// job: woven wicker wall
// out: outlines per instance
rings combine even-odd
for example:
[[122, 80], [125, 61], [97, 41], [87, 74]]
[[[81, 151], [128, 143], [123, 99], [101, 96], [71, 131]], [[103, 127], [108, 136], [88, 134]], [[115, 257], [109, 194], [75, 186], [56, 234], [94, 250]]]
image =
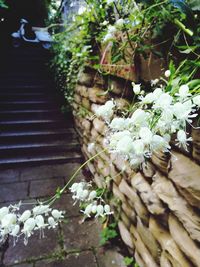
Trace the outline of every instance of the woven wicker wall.
[[[109, 186], [117, 200], [120, 200], [121, 206], [120, 219], [118, 225], [123, 240], [135, 257], [140, 267], [152, 267], [156, 266], [169, 267], [179, 267], [200, 266], [200, 166], [196, 163], [200, 161], [200, 136], [198, 130], [193, 130], [192, 135], [194, 140], [188, 155], [184, 155], [179, 151], [172, 151], [172, 155], [160, 153], [154, 154], [150, 162], [146, 165], [142, 166], [141, 171], [135, 173], [127, 163], [120, 158], [106, 152], [102, 154], [87, 166], [92, 174], [97, 185], [101, 188], [105, 183], [105, 177], [111, 176], [113, 179]], [[107, 125], [101, 120], [97, 118], [92, 120], [91, 118], [97, 105], [103, 105], [109, 98], [114, 98], [117, 104], [120, 108], [126, 106], [128, 101], [128, 97], [132, 92], [130, 83], [116, 77], [109, 77], [110, 83], [113, 89], [109, 94], [104, 94], [107, 87], [107, 76], [105, 79], [100, 76], [91, 69], [87, 69], [85, 72], [80, 74], [78, 83], [76, 88], [75, 99], [73, 104], [76, 126], [79, 133], [83, 153], [86, 159], [94, 155], [106, 147], [105, 138], [109, 133]], [[88, 144], [92, 143], [96, 144], [88, 150]], [[125, 172], [121, 172], [124, 168]]]

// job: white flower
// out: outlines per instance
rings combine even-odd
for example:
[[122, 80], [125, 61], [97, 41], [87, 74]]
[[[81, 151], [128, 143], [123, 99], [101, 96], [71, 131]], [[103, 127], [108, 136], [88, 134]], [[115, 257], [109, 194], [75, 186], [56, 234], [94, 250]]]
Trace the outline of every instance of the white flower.
[[132, 115], [130, 119], [130, 120], [134, 125], [138, 126], [145, 125], [146, 123], [146, 122], [148, 115], [145, 111], [141, 109], [137, 109]]
[[94, 215], [97, 211], [97, 206], [98, 205], [94, 204], [92, 206], [92, 212]]
[[108, 28], [108, 33], [113, 34], [117, 31], [116, 27], [112, 25], [109, 25]]
[[54, 218], [58, 220], [62, 218], [64, 218], [63, 213], [64, 212], [55, 209], [54, 210], [53, 209], [51, 213]]
[[97, 196], [97, 192], [94, 190], [90, 192], [88, 199], [89, 201], [94, 200]]
[[121, 28], [124, 24], [124, 20], [121, 18], [117, 20], [115, 24], [117, 27]]
[[35, 222], [38, 228], [39, 229], [44, 228], [48, 225], [44, 223], [44, 219], [42, 215], [37, 215], [35, 218]]
[[24, 226], [22, 230], [22, 234], [23, 233], [28, 237], [30, 237], [32, 233], [32, 232], [34, 229], [36, 225], [35, 219], [33, 218], [29, 218], [24, 224]]
[[143, 140], [142, 140], [138, 139], [140, 140], [135, 140], [132, 144], [133, 149], [135, 154], [139, 156], [144, 154], [144, 144]]
[[167, 78], [170, 77], [171, 73], [170, 70], [166, 70], [164, 74], [166, 78], [167, 76]]
[[48, 219], [48, 223], [50, 227], [48, 228], [55, 228], [58, 224], [57, 220], [56, 222], [55, 219], [53, 217], [49, 217]]
[[115, 2], [115, 0], [107, 0], [107, 4], [109, 5]]
[[111, 40], [115, 37], [114, 36], [112, 33], [108, 33], [104, 36], [103, 41], [104, 42], [106, 42]]
[[92, 203], [88, 205], [87, 205], [84, 211], [83, 212], [87, 217], [91, 217], [91, 215], [89, 215], [93, 212], [92, 211], [93, 204]]
[[140, 164], [144, 162], [144, 157], [142, 156], [134, 158], [133, 157], [130, 161], [130, 165], [134, 167], [132, 168], [137, 168]]
[[95, 112], [98, 117], [101, 117], [107, 121], [110, 120], [110, 119], [113, 115], [114, 111], [113, 110], [115, 106], [114, 102], [112, 101], [114, 100], [110, 100], [108, 101], [103, 105], [98, 108], [97, 108]]
[[150, 144], [152, 140], [153, 134], [149, 128], [147, 127], [141, 127], [139, 134], [139, 135], [142, 140], [144, 144]]
[[128, 130], [117, 132], [113, 134], [112, 134], [109, 141], [111, 142], [109, 144], [111, 149], [115, 149], [117, 145], [117, 144], [119, 141], [121, 139], [125, 136], [131, 136], [130, 132]]
[[181, 101], [182, 100], [186, 98], [191, 95], [189, 92], [189, 86], [185, 84], [183, 85], [181, 85], [179, 89], [179, 93], [177, 94], [176, 95], [180, 97]]
[[89, 143], [87, 149], [89, 153], [92, 153], [95, 147], [95, 144], [93, 143]]
[[109, 22], [105, 20], [106, 21], [103, 21], [102, 25], [105, 26], [109, 24]]
[[145, 104], [150, 104], [154, 101], [155, 97], [154, 99], [154, 94], [152, 93], [147, 94], [145, 97], [142, 98], [142, 103]]
[[20, 226], [19, 225], [15, 225], [10, 234], [11, 236], [16, 237], [18, 234], [20, 230]]
[[133, 148], [133, 141], [131, 137], [126, 135], [124, 136], [119, 140], [117, 144], [116, 149], [117, 152], [121, 152], [127, 154], [131, 152]]
[[141, 88], [141, 84], [136, 84], [133, 82], [132, 84], [133, 88], [133, 92], [137, 95], [140, 94]]
[[127, 119], [121, 118], [114, 118], [109, 125], [110, 128], [116, 130], [122, 130], [126, 128], [127, 128], [128, 124], [127, 121], [128, 123]]
[[80, 6], [78, 11], [78, 15], [82, 15], [86, 10], [86, 7], [82, 6]]
[[157, 88], [153, 91], [153, 95], [154, 99], [155, 100], [162, 95], [163, 92], [161, 88]]
[[37, 206], [33, 208], [33, 212], [34, 216], [42, 214], [47, 214], [51, 211], [51, 207], [50, 209], [49, 205], [40, 205], [38, 206]]
[[173, 99], [168, 93], [162, 93], [157, 100], [156, 100], [154, 105], [153, 108], [157, 109], [161, 109], [163, 110], [170, 107], [171, 104]]
[[9, 213], [9, 208], [7, 207], [2, 207], [0, 210], [0, 219], [1, 221], [3, 217]]
[[26, 210], [26, 212], [25, 210], [21, 216], [20, 216], [18, 220], [21, 222], [23, 222], [27, 220], [29, 217], [30, 219], [31, 213], [31, 211], [30, 210]]
[[86, 185], [86, 183], [84, 182], [79, 182], [81, 183], [76, 183], [72, 184], [72, 186], [68, 189], [73, 193], [74, 193], [81, 189], [83, 190], [83, 189]]
[[110, 215], [114, 213], [110, 211], [112, 210], [111, 209], [109, 205], [107, 203], [104, 207], [104, 213], [105, 211], [104, 215]]
[[156, 150], [154, 151], [161, 149], [164, 151], [168, 151], [171, 148], [168, 142], [162, 137], [158, 135], [153, 135], [152, 142], [151, 144], [152, 150]]
[[155, 86], [159, 81], [159, 79], [153, 79], [155, 80], [151, 80], [151, 86]]
[[179, 130], [177, 133], [177, 139], [176, 139], [178, 142], [176, 145], [180, 147], [182, 146], [187, 152], [187, 141], [192, 141], [192, 138], [191, 137], [187, 138], [186, 132], [183, 130]]
[[96, 216], [95, 217], [101, 216], [102, 218], [104, 215], [104, 209], [103, 205], [98, 205], [96, 211]]
[[193, 98], [193, 103], [199, 107], [200, 107], [200, 95], [198, 95]]
[[16, 215], [12, 213], [9, 213], [7, 214], [2, 218], [1, 223], [1, 227], [4, 228], [9, 228], [15, 224], [17, 220], [17, 216]]
[[178, 102], [174, 104], [173, 109], [174, 115], [175, 115], [177, 119], [184, 121], [188, 121], [190, 123], [193, 121], [189, 118], [193, 118], [197, 116], [197, 114], [191, 114], [193, 105], [191, 100], [189, 100], [183, 103]]

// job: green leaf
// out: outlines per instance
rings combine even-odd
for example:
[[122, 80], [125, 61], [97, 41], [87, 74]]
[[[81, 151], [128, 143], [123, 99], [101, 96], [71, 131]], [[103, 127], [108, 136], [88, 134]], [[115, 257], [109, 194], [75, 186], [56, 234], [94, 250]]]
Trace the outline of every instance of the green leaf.
[[188, 3], [188, 4], [193, 11], [200, 11], [200, 1], [198, 0], [189, 0]]
[[124, 260], [125, 265], [127, 266], [131, 265], [134, 261], [133, 257], [125, 257]]

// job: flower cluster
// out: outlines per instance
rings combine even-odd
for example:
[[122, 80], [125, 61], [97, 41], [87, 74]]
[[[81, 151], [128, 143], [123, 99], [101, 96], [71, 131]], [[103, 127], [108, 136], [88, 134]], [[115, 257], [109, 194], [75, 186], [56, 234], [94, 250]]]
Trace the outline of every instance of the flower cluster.
[[72, 194], [73, 194], [72, 198], [76, 201], [74, 202], [80, 201], [80, 203], [84, 203], [85, 208], [83, 209], [85, 210], [81, 210], [85, 216], [86, 217], [90, 217], [94, 215], [96, 217], [105, 217], [105, 216], [113, 214], [111, 210], [109, 205], [104, 203], [104, 201], [100, 195], [99, 197], [97, 193], [95, 190], [91, 190], [91, 183], [81, 182], [79, 183], [75, 183], [69, 188]]
[[[117, 153], [124, 156], [125, 159], [128, 159], [133, 167], [137, 167], [147, 159], [151, 157], [152, 153], [158, 151], [169, 152], [171, 147], [170, 146], [171, 136], [176, 134], [176, 145], [187, 150], [188, 142], [193, 140], [187, 135], [186, 128], [187, 124], [191, 124], [194, 118], [198, 115], [197, 112], [200, 107], [200, 95], [192, 96], [189, 86], [185, 84], [180, 85], [177, 93], [164, 92], [164, 86], [157, 87], [151, 92], [145, 95], [141, 88], [141, 84], [133, 84], [133, 90], [136, 96], [138, 95], [139, 102], [133, 107], [137, 107], [129, 117], [113, 117], [114, 111], [114, 106], [106, 104], [102, 106], [96, 111], [96, 115], [105, 119], [110, 129], [110, 133], [108, 137], [109, 148], [111, 152]], [[151, 84], [156, 87], [159, 80], [155, 80]], [[170, 71], [166, 71], [165, 74], [166, 78], [170, 76]], [[109, 113], [111, 116], [108, 118]]]
[[63, 212], [56, 209], [52, 209], [49, 205], [43, 205], [42, 203], [35, 207], [31, 210], [26, 210], [21, 214], [20, 212], [21, 202], [15, 205], [11, 205], [7, 207], [2, 207], [0, 210], [0, 242], [4, 242], [8, 235], [12, 236], [14, 239], [14, 244], [20, 236], [24, 235], [24, 244], [27, 245], [29, 237], [34, 234], [34, 231], [39, 230], [42, 237], [44, 234], [44, 229], [46, 228], [50, 229], [51, 228], [55, 228], [64, 216], [63, 217]]

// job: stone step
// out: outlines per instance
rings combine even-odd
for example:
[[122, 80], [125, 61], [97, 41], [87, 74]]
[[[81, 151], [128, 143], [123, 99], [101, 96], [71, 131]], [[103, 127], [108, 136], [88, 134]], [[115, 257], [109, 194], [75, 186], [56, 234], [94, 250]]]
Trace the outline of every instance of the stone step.
[[71, 152], [59, 152], [61, 153], [56, 152], [48, 153], [48, 156], [47, 154], [43, 154], [27, 156], [22, 155], [21, 157], [9, 157], [1, 159], [0, 160], [0, 168], [2, 169], [6, 169], [15, 167], [26, 166], [26, 167], [31, 166], [37, 166], [42, 165], [67, 163], [82, 162], [82, 157], [80, 153], [81, 152], [73, 152], [69, 151]]
[[[61, 113], [59, 109], [45, 109], [33, 110], [27, 109], [29, 110], [14, 110], [0, 111], [0, 120], [1, 122], [15, 120], [27, 120], [36, 119], [34, 120], [43, 119], [50, 119], [48, 118], [55, 119], [59, 119], [59, 120], [64, 117]], [[68, 121], [72, 122], [72, 120], [71, 115], [66, 115], [65, 117]]]
[[42, 93], [25, 93], [5, 92], [0, 92], [0, 101], [20, 101], [29, 100], [33, 101], [38, 100], [42, 101], [49, 100], [47, 101], [55, 99], [55, 95]]
[[55, 108], [59, 108], [58, 104], [53, 101], [49, 101], [43, 100], [45, 101], [0, 101], [0, 111], [11, 110], [18, 110], [35, 109], [40, 109], [45, 108], [45, 109], [49, 108], [51, 109]]
[[5, 145], [23, 143], [31, 143], [46, 142], [49, 140], [54, 141], [61, 140], [66, 138], [71, 141], [77, 140], [77, 135], [73, 127], [72, 129], [70, 123], [69, 128], [62, 129], [64, 128], [60, 128], [48, 130], [41, 130], [41, 129], [25, 131], [8, 131], [0, 132], [0, 143], [1, 145]]
[[65, 122], [63, 120], [51, 119], [44, 119], [42, 120], [20, 120], [8, 121], [0, 122], [0, 132], [8, 131], [21, 130], [21, 131], [26, 130], [33, 129], [31, 130], [44, 129], [55, 129], [59, 127], [59, 128], [64, 126]]
[[51, 93], [53, 90], [52, 86], [51, 84], [46, 82], [42, 84], [41, 82], [38, 84], [20, 84], [10, 85], [6, 84], [4, 85], [0, 84], [0, 93], [17, 93], [49, 93], [47, 92]]
[[55, 152], [55, 153], [75, 151], [80, 152], [80, 146], [77, 140], [69, 143], [69, 139], [63, 139], [62, 141], [58, 141], [41, 143], [31, 143], [23, 144], [25, 143], [20, 144], [6, 145], [0, 145], [0, 159], [2, 159], [6, 157], [14, 157], [12, 156], [18, 157], [22, 155], [25, 156], [32, 156], [35, 154], [44, 153], [48, 154], [49, 153]]

